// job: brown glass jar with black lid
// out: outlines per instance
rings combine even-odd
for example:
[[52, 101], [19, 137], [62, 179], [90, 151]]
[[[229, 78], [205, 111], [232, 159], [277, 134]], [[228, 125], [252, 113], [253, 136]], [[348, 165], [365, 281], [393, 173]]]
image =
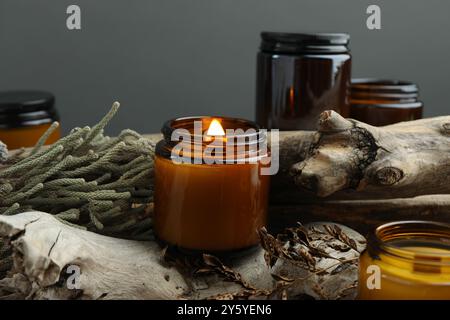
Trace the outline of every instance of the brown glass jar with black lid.
[[[21, 91], [8, 91], [0, 92], [0, 140], [7, 145], [8, 149], [17, 149], [23, 147], [32, 147], [46, 131], [54, 121], [59, 121], [59, 117], [55, 107], [55, 99], [52, 93], [43, 91], [23, 90]], [[47, 139], [46, 144], [51, 144], [58, 140], [60, 136], [60, 131], [58, 127]]]
[[382, 126], [404, 121], [414, 120], [422, 118], [423, 104], [418, 98], [419, 94], [419, 90], [417, 85], [411, 82], [391, 80], [369, 79], [352, 79], [350, 99], [350, 117], [357, 120], [376, 126]]
[[270, 129], [275, 128], [282, 130], [315, 130], [320, 113], [326, 110], [334, 110], [345, 117], [349, 116], [348, 94], [351, 76], [351, 56], [348, 49], [349, 35], [342, 33], [302, 34], [293, 33], [262, 32], [261, 36], [262, 40], [257, 58], [256, 109], [256, 120], [262, 127]]

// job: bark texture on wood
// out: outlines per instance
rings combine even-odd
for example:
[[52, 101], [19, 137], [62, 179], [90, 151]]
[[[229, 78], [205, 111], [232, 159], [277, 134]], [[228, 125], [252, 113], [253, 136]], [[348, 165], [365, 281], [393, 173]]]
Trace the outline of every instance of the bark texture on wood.
[[[321, 250], [321, 257], [305, 256], [313, 261], [315, 271], [300, 264], [302, 256], [294, 263], [284, 259], [275, 259], [275, 265], [270, 269], [265, 262], [265, 251], [261, 248], [249, 254], [227, 260], [227, 268], [209, 256], [207, 266], [219, 272], [203, 276], [168, 266], [162, 260], [162, 249], [154, 242], [142, 242], [112, 238], [75, 228], [62, 223], [51, 215], [40, 212], [29, 212], [11, 216], [0, 216], [0, 236], [10, 244], [14, 265], [5, 278], [0, 279], [0, 298], [56, 299], [199, 299], [211, 297], [226, 298], [253, 295], [261, 295], [265, 298], [273, 297], [276, 288], [284, 281], [283, 293], [293, 298], [305, 294], [321, 299], [354, 298], [357, 275], [357, 263], [352, 263], [346, 268], [339, 268], [341, 259], [355, 261], [365, 246], [365, 240], [361, 235], [350, 229], [343, 226], [337, 227], [333, 224], [322, 223], [309, 226], [308, 237], [309, 245], [314, 245]], [[79, 280], [75, 279], [72, 266], [77, 266], [81, 272]], [[331, 233], [322, 238], [321, 233], [326, 233], [325, 228]], [[308, 254], [306, 247], [299, 251]], [[331, 249], [350, 246], [343, 250]], [[348, 239], [355, 239], [350, 244]], [[297, 251], [290, 251], [293, 255]]]

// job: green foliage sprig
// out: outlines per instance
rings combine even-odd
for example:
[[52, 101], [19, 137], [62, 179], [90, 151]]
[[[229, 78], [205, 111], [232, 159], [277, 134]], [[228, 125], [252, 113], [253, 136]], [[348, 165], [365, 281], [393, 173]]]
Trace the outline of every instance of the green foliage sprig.
[[44, 143], [53, 131], [59, 126], [55, 122], [40, 139], [34, 148], [17, 152], [0, 166], [0, 215], [11, 215], [30, 210], [36, 210], [50, 213], [66, 223], [107, 235], [137, 239], [151, 239], [151, 223], [149, 212], [153, 194], [152, 190], [154, 145], [133, 130], [124, 130], [116, 137], [105, 136], [102, 131], [119, 109], [119, 103], [115, 102], [109, 112], [99, 123], [92, 127], [75, 128], [67, 135], [49, 147], [44, 147]]

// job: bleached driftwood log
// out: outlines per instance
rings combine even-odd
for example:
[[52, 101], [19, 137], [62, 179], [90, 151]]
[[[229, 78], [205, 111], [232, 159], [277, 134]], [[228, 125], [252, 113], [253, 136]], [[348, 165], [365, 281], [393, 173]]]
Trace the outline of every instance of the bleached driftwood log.
[[[439, 117], [400, 123], [383, 127], [374, 127], [352, 119], [345, 119], [333, 111], [325, 111], [321, 116], [318, 126], [318, 131], [314, 133], [300, 132], [285, 132], [280, 140], [280, 173], [274, 180], [274, 187], [271, 195], [276, 202], [286, 203], [294, 199], [304, 200], [314, 195], [335, 200], [409, 198], [421, 195], [436, 194], [450, 194], [450, 116]], [[307, 194], [301, 189], [311, 191]]]
[[271, 200], [271, 219], [275, 232], [282, 226], [300, 218], [305, 222], [319, 220], [335, 221], [349, 226], [365, 234], [370, 229], [387, 221], [421, 219], [442, 221], [446, 222], [450, 221], [450, 116], [439, 117], [401, 123], [383, 127], [375, 127], [350, 119], [345, 119], [333, 111], [326, 111], [322, 115], [318, 125], [318, 131], [309, 133], [300, 131], [282, 133], [280, 141], [280, 173], [272, 179]]
[[[0, 297], [7, 298], [52, 299], [185, 299], [218, 298], [246, 298], [253, 297], [266, 298], [295, 297], [306, 295], [322, 299], [353, 298], [355, 294], [358, 256], [365, 246], [365, 239], [354, 231], [343, 226], [324, 223], [290, 229], [282, 238], [276, 239], [261, 230], [263, 249], [259, 249], [250, 254], [224, 261], [208, 255], [203, 256], [202, 264], [189, 266], [173, 264], [169, 266], [163, 250], [154, 242], [135, 241], [113, 238], [72, 227], [62, 223], [51, 215], [40, 212], [28, 212], [12, 216], [0, 216], [0, 236], [9, 244], [14, 266], [0, 282]], [[78, 279], [73, 272], [77, 267], [81, 271]], [[340, 268], [343, 264], [348, 264], [347, 268]]]

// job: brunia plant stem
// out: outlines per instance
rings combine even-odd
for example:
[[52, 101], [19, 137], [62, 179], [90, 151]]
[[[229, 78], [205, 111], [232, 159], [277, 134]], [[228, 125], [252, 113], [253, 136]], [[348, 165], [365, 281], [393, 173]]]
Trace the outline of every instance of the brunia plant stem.
[[49, 147], [44, 147], [45, 141], [59, 124], [55, 122], [39, 140], [33, 149], [17, 152], [0, 165], [0, 214], [11, 215], [30, 210], [44, 211], [53, 214], [62, 221], [96, 232], [118, 237], [140, 239], [144, 236], [151, 236], [151, 221], [148, 213], [153, 194], [152, 188], [154, 145], [134, 131], [128, 129], [123, 131], [116, 137], [105, 136], [102, 131], [119, 109], [119, 103], [115, 102], [111, 109], [99, 123], [92, 127], [75, 128], [67, 135]]

